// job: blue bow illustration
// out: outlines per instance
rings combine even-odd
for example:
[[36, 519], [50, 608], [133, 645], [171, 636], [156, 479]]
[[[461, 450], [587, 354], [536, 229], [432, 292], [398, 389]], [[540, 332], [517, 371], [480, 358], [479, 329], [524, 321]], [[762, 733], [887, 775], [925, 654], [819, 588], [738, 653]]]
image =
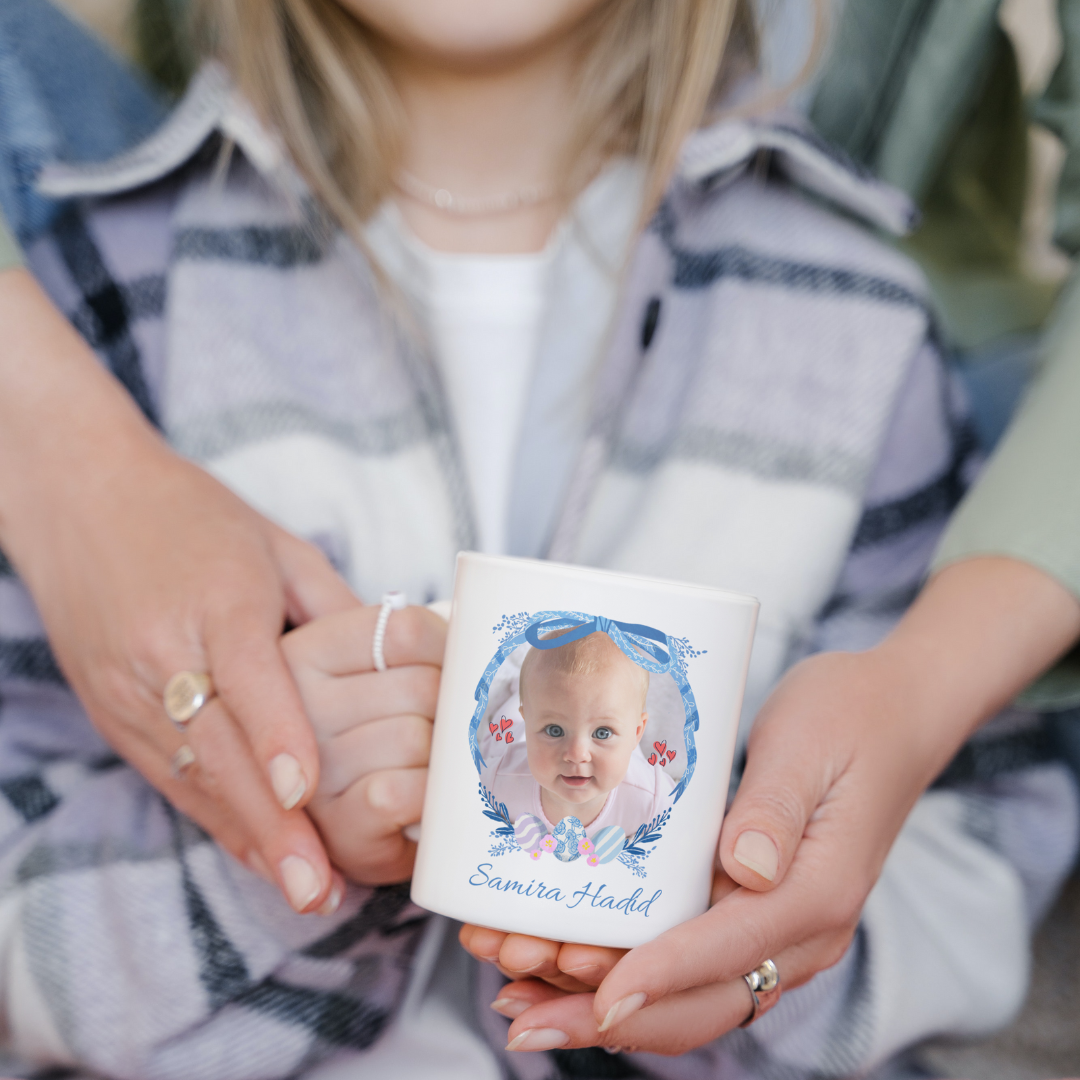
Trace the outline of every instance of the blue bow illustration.
[[[505, 637], [485, 669], [474, 692], [476, 707], [469, 725], [469, 738], [472, 757], [478, 773], [485, 767], [477, 736], [487, 705], [492, 682], [505, 660], [525, 642], [538, 649], [554, 649], [598, 631], [607, 633], [630, 659], [651, 673], [659, 674], [670, 673], [680, 693], [684, 708], [685, 769], [672, 794], [672, 803], [677, 802], [688, 785], [695, 771], [697, 756], [694, 736], [700, 722], [697, 705], [676, 646], [666, 634], [652, 627], [610, 619], [582, 612], [549, 610], [535, 613], [522, 631]], [[553, 639], [549, 634], [559, 630], [570, 631]]]
[[[672, 657], [666, 633], [642, 624], [627, 623], [598, 616], [581, 624], [567, 618], [556, 618], [533, 624], [526, 629], [525, 638], [532, 647], [542, 650], [551, 650], [581, 639], [595, 632], [605, 632], [632, 661], [652, 673], [663, 674], [672, 669]], [[553, 632], [568, 628], [568, 632], [552, 637]], [[541, 632], [547, 632], [547, 637], [540, 637]]]

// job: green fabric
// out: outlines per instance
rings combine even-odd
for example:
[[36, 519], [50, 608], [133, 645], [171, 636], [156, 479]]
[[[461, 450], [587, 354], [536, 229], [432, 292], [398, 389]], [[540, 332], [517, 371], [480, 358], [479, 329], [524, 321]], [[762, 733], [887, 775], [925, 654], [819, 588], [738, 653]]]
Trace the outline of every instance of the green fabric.
[[1054, 132], [1064, 143], [1066, 154], [1058, 189], [1054, 241], [1071, 254], [1080, 254], [1080, 0], [1059, 0], [1058, 10], [1063, 42], [1063, 54], [1045, 92], [1032, 104], [1032, 118]]
[[132, 15], [136, 60], [161, 89], [178, 97], [182, 94], [197, 65], [197, 56], [191, 24], [190, 0], [137, 0]]
[[21, 266], [23, 261], [21, 251], [15, 239], [11, 234], [3, 217], [0, 212], [0, 271]]
[[996, 14], [1000, 0], [901, 0], [884, 4], [877, 0], [847, 0], [837, 33], [837, 40], [811, 106], [811, 117], [818, 129], [883, 178], [922, 202], [943, 164], [956, 133], [977, 98], [990, 67], [992, 43], [998, 32]]
[[[963, 349], [977, 349], [998, 338], [1043, 327], [1055, 300], [1055, 287], [1026, 277], [1021, 262], [1021, 225], [1027, 169], [1027, 117], [1012, 46], [998, 24], [998, 0], [847, 0], [831, 53], [811, 106], [811, 117], [820, 132], [874, 172], [913, 196], [923, 214], [921, 226], [902, 244], [926, 272], [947, 340]], [[935, 566], [977, 555], [1005, 555], [1025, 561], [1049, 573], [1080, 597], [1080, 276], [1062, 296], [1043, 347], [1044, 365], [1021, 411], [975, 489], [961, 505], [943, 541]], [[1080, 255], [1080, 0], [1058, 0], [1064, 53], [1044, 94], [1030, 105], [1030, 117], [1053, 131], [1063, 142], [1067, 154], [1056, 200], [1055, 241], [1067, 252]], [[1080, 647], [1024, 695], [1024, 702], [1051, 709], [1080, 705]]]
[[968, 351], [1014, 333], [1039, 330], [1049, 316], [1058, 291], [1057, 284], [1032, 278], [1024, 272], [1021, 259], [1022, 226], [1027, 180], [1027, 119], [1014, 52], [1006, 35], [995, 26], [986, 41], [988, 67], [977, 98], [971, 103], [922, 201], [922, 225], [902, 245], [922, 266], [930, 282], [948, 341]]
[[836, 41], [811, 106], [811, 118], [821, 132], [878, 175], [913, 196], [923, 214], [922, 224], [903, 246], [921, 264], [931, 284], [938, 314], [949, 342], [963, 349], [974, 349], [1006, 335], [1039, 329], [1052, 308], [1057, 288], [1026, 276], [1021, 263], [1022, 219], [1027, 168], [1027, 120], [1012, 46], [996, 20], [1000, 0], [906, 0], [884, 4], [877, 0], [847, 0]]
[[[966, 497], [951, 522], [934, 562], [934, 570], [961, 559], [983, 555], [1007, 556], [1029, 563], [1053, 576], [1080, 599], [1080, 276], [1074, 278], [1063, 295], [1044, 345], [1044, 362], [1019, 413], [974, 489]], [[1045, 708], [1064, 708], [1080, 705], [1080, 648], [1024, 695], [1023, 702]]]

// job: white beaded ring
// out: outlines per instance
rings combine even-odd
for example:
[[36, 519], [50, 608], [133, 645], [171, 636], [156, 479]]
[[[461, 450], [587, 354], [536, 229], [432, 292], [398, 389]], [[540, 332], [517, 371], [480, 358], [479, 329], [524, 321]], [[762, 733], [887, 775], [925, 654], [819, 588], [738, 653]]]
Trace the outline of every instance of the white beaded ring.
[[377, 672], [386, 672], [387, 666], [383, 650], [388, 622], [392, 611], [404, 609], [408, 604], [406, 594], [398, 591], [384, 593], [382, 600], [382, 605], [376, 623], [372, 645], [373, 664]]

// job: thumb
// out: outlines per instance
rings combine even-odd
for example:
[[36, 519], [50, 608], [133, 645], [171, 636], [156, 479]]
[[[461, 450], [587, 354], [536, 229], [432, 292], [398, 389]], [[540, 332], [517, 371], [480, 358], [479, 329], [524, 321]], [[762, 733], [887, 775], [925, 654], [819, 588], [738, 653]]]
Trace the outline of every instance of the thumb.
[[[793, 731], [785, 717], [772, 710], [773, 715], [762, 715], [760, 727], [756, 726], [749, 743], [746, 767], [737, 794], [724, 820], [719, 845], [719, 860], [725, 872], [737, 883], [754, 891], [769, 891], [783, 880], [810, 820], [829, 788], [825, 761], [830, 751], [820, 733], [804, 730], [805, 724]], [[792, 707], [792, 703], [777, 703], [780, 710]]]
[[288, 619], [295, 625], [300, 625], [313, 619], [359, 606], [360, 602], [342, 577], [318, 548], [281, 529], [274, 528], [272, 543], [285, 591]]

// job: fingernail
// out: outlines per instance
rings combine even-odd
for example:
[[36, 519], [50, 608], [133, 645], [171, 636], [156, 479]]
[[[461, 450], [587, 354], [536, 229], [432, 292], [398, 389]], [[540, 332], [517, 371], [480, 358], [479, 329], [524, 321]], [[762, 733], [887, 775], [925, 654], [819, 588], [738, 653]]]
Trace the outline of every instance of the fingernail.
[[491, 1004], [490, 1008], [507, 1018], [515, 1019], [530, 1007], [528, 1003], [519, 999], [507, 998], [500, 998]]
[[598, 1028], [598, 1032], [604, 1032], [616, 1024], [621, 1022], [640, 1009], [644, 1004], [647, 998], [646, 993], [640, 992], [628, 996], [615, 1003], [609, 1010], [603, 1021]]
[[775, 845], [770, 837], [758, 831], [746, 831], [739, 836], [733, 852], [734, 858], [740, 863], [769, 881], [774, 881], [778, 869], [779, 855]]
[[600, 966], [591, 964], [570, 968], [562, 968], [563, 973], [576, 977], [580, 979], [584, 976], [593, 976], [601, 974], [602, 970]]
[[319, 879], [312, 865], [304, 858], [294, 855], [284, 857], [279, 866], [284, 889], [290, 903], [296, 911], [301, 912], [310, 906], [321, 890]]
[[340, 887], [335, 883], [332, 887], [331, 891], [326, 899], [315, 913], [321, 916], [328, 916], [334, 914], [340, 906], [343, 898], [343, 893]]
[[405, 826], [402, 831], [406, 839], [415, 843], [419, 842], [421, 831], [421, 825], [417, 822]]
[[299, 803], [306, 791], [307, 784], [298, 761], [291, 754], [283, 753], [273, 758], [268, 765], [272, 787], [278, 800], [285, 810], [291, 810]]
[[558, 1048], [566, 1045], [570, 1040], [566, 1033], [557, 1029], [549, 1029], [541, 1028], [527, 1030], [513, 1039], [506, 1047], [506, 1051], [540, 1051]]

